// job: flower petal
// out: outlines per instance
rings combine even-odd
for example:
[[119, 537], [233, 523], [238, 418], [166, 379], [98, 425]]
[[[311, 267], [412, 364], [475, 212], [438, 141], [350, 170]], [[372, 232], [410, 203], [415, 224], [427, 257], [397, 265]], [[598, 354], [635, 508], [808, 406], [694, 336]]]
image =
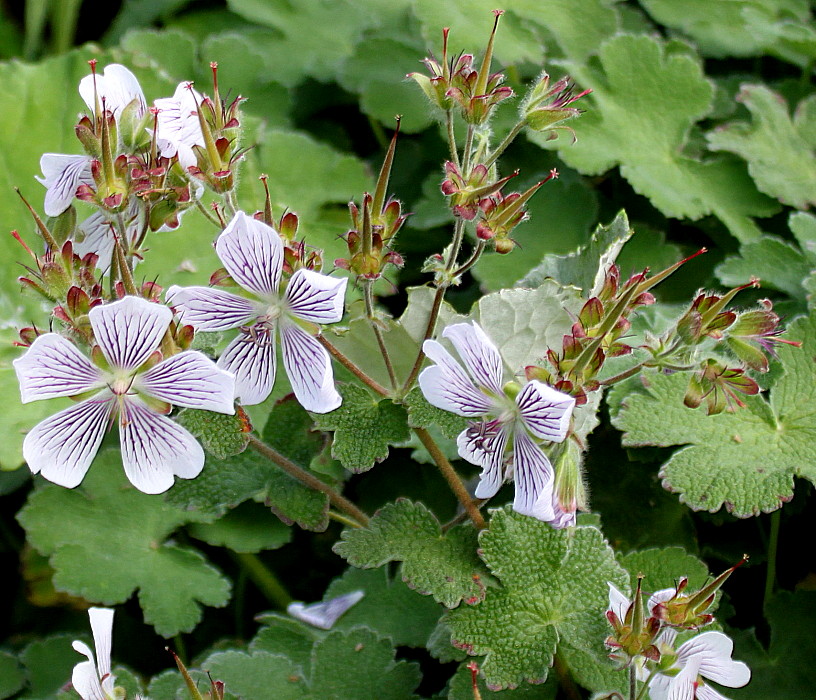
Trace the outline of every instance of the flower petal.
[[423, 394], [429, 403], [444, 410], [468, 417], [482, 416], [488, 413], [493, 406], [491, 399], [485, 394], [477, 389], [468, 375], [441, 344], [433, 340], [426, 340], [422, 346], [427, 357], [437, 364], [427, 368], [420, 374], [418, 381]]
[[715, 690], [711, 686], [704, 684], [700, 684], [696, 691], [696, 700], [728, 700], [730, 699]]
[[705, 632], [683, 643], [677, 650], [678, 660], [682, 663], [689, 663], [695, 658], [700, 660], [699, 673], [703, 676], [725, 686], [735, 688], [742, 687], [749, 682], [751, 675], [750, 669], [745, 663], [732, 660], [733, 642], [728, 636], [720, 632]]
[[483, 468], [475, 494], [476, 498], [490, 498], [498, 492], [504, 480], [505, 449], [508, 437], [506, 429], [482, 422], [473, 425], [460, 433], [457, 439], [458, 453], [464, 459]]
[[649, 696], [650, 700], [668, 700], [673, 678], [660, 674], [656, 674], [649, 682]]
[[[125, 66], [118, 64], [110, 64], [104, 68], [103, 74], [97, 74], [95, 79], [96, 85], [96, 92], [101, 104], [104, 99], [104, 108], [112, 113], [117, 120], [121, 112], [127, 105], [136, 100], [138, 105], [136, 115], [141, 118], [146, 112], [146, 101], [140, 85], [134, 74]], [[79, 92], [91, 112], [95, 112], [94, 75], [87, 75], [79, 82]]]
[[265, 326], [259, 325], [246, 332], [242, 331], [227, 347], [218, 360], [217, 366], [233, 375], [235, 380], [235, 397], [244, 405], [253, 405], [263, 402], [270, 394], [274, 385], [276, 373], [276, 349], [274, 332]]
[[[111, 678], [111, 645], [114, 610], [108, 608], [92, 607], [88, 610], [94, 642], [99, 677], [104, 679], [103, 684], [107, 678]], [[114, 686], [111, 681], [111, 688]]]
[[104, 356], [113, 367], [126, 370], [135, 369], [145, 362], [158, 346], [171, 321], [173, 314], [168, 307], [133, 296], [127, 296], [118, 301], [94, 307], [89, 313], [89, 319], [97, 342]]
[[694, 700], [696, 694], [699, 660], [695, 658], [683, 667], [677, 675], [673, 677], [670, 683], [667, 700]]
[[471, 324], [465, 323], [451, 325], [445, 328], [442, 335], [450, 340], [453, 344], [466, 367], [477, 384], [488, 389], [497, 395], [502, 393], [503, 363], [500, 354], [485, 332], [474, 320]]
[[565, 438], [569, 429], [572, 413], [575, 403], [575, 398], [558, 391], [537, 380], [532, 380], [525, 385], [516, 398], [521, 415], [526, 425], [535, 436], [554, 442], [562, 442]]
[[647, 605], [647, 609], [650, 614], [654, 614], [654, 608], [659, 604], [664, 603], [673, 598], [676, 593], [676, 588], [670, 588], [666, 589], [662, 589], [652, 594], [648, 600]]
[[87, 645], [78, 641], [74, 641], [72, 645], [74, 649], [88, 657], [88, 661], [81, 662], [75, 665], [72, 674], [72, 684], [75, 690], [83, 700], [106, 700], [104, 693], [99, 680], [99, 676], [93, 658], [93, 653]]
[[13, 363], [20, 386], [22, 403], [57, 397], [73, 396], [106, 385], [100, 372], [78, 348], [65, 338], [55, 333], [49, 333], [37, 337], [22, 357], [15, 359]]
[[182, 287], [173, 285], [167, 291], [164, 298], [175, 310], [183, 324], [188, 324], [201, 331], [222, 331], [249, 324], [259, 313], [256, 305], [251, 300], [223, 290], [200, 286]]
[[607, 582], [609, 590], [609, 601], [608, 610], [614, 613], [622, 623], [631, 604], [630, 600], [610, 582]]
[[539, 446], [521, 429], [515, 433], [513, 449], [514, 459], [515, 497], [513, 507], [514, 511], [548, 522], [555, 518], [553, 507], [553, 488], [554, 474], [550, 462]]
[[294, 602], [288, 605], [287, 612], [292, 617], [324, 630], [329, 630], [342, 615], [364, 597], [364, 591], [357, 590], [326, 601], [309, 605], [299, 602]]
[[235, 379], [233, 375], [218, 368], [214, 362], [198, 351], [185, 351], [160, 362], [146, 372], [135, 378], [133, 388], [159, 399], [175, 405], [230, 414], [234, 414]]
[[215, 246], [217, 254], [234, 280], [245, 289], [263, 297], [277, 297], [283, 262], [283, 245], [277, 232], [270, 226], [249, 216], [242, 211], [238, 211], [217, 240]]
[[120, 435], [122, 458], [126, 475], [132, 484], [142, 492], [150, 494], [162, 493], [174, 484], [174, 475], [187, 479], [197, 477], [203, 468], [205, 456], [202, 448], [195, 438], [184, 428], [167, 417], [156, 412], [147, 406], [137, 397], [128, 396], [122, 403], [122, 412], [120, 416]]
[[[97, 211], [80, 223], [78, 227], [83, 235], [82, 241], [73, 241], [73, 252], [81, 258], [90, 253], [95, 253], [98, 257], [96, 268], [106, 272], [110, 267], [113, 253], [116, 234], [111, 221], [101, 211]], [[135, 241], [141, 229], [137, 218], [138, 210], [134, 200], [125, 214], [127, 242], [123, 242], [123, 245], [129, 246]], [[134, 259], [138, 262], [138, 257]]]
[[300, 269], [293, 274], [287, 285], [285, 295], [289, 311], [295, 316], [308, 321], [319, 324], [334, 323], [340, 321], [343, 315], [347, 278], [335, 278], [308, 270]]
[[49, 216], [57, 216], [66, 210], [72, 202], [78, 187], [82, 184], [93, 186], [94, 182], [91, 172], [91, 157], [84, 155], [71, 155], [47, 153], [40, 158], [40, 167], [43, 173], [43, 178], [37, 178], [47, 189], [44, 202], [44, 211]]
[[190, 81], [183, 81], [177, 87], [172, 98], [161, 98], [154, 101], [154, 106], [158, 109], [156, 138], [164, 141], [162, 152], [162, 156], [171, 157], [176, 154], [179, 144], [186, 146], [189, 150], [194, 145], [204, 146], [204, 140], [197, 111], [198, 105], [202, 100], [201, 94], [194, 90]]
[[105, 433], [114, 404], [112, 395], [106, 391], [94, 397], [56, 413], [38, 424], [26, 435], [23, 445], [23, 455], [33, 473], [41, 473], [44, 478], [64, 487], [73, 488], [81, 482], [96, 454]]
[[298, 401], [307, 410], [317, 413], [326, 413], [334, 410], [341, 405], [342, 399], [335, 387], [331, 361], [327, 350], [313, 337], [299, 327], [284, 320], [280, 325], [282, 359], [293, 390]]

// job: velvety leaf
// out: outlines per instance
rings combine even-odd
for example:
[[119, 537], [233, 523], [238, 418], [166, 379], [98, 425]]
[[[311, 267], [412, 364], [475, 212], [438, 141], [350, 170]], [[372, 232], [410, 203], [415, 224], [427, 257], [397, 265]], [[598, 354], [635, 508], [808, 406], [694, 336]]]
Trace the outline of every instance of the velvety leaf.
[[323, 631], [308, 625], [303, 622], [279, 613], [265, 613], [255, 617], [263, 625], [249, 645], [250, 652], [263, 651], [272, 654], [285, 656], [302, 669], [303, 674], [309, 675], [311, 667], [311, 656], [314, 642], [326, 635]]
[[219, 459], [225, 459], [245, 451], [248, 442], [247, 425], [247, 419], [240, 409], [233, 415], [197, 409], [184, 408], [180, 411], [176, 417], [177, 422], [183, 426], [196, 437], [208, 453]]
[[471, 604], [482, 599], [485, 593], [484, 577], [486, 572], [476, 555], [476, 533], [470, 525], [458, 526], [443, 534], [436, 518], [423, 504], [401, 499], [384, 507], [373, 516], [368, 527], [363, 529], [345, 529], [333, 550], [354, 566], [361, 568], [373, 568], [381, 566], [390, 561], [402, 561], [401, 576], [410, 587], [425, 595], [429, 594], [448, 607], [456, 607], [463, 599]]
[[355, 472], [367, 471], [388, 456], [389, 446], [408, 439], [405, 408], [386, 399], [378, 400], [367, 390], [353, 384], [338, 384], [338, 390], [343, 398], [342, 406], [330, 413], [314, 415], [316, 426], [322, 430], [334, 431], [334, 439], [332, 447], [332, 456], [341, 461], [344, 467]]
[[463, 417], [438, 408], [430, 404], [424, 397], [419, 387], [415, 387], [405, 397], [404, 404], [408, 410], [408, 422], [411, 427], [429, 428], [433, 426], [439, 429], [444, 436], [450, 439], [455, 439], [467, 426], [467, 420]]
[[494, 511], [489, 530], [482, 532], [479, 539], [481, 555], [493, 574], [502, 582], [500, 587], [490, 588], [483, 602], [474, 606], [462, 606], [448, 615], [454, 643], [472, 654], [485, 657], [480, 666], [490, 688], [513, 688], [526, 681], [539, 683], [545, 681], [557, 650], [578, 681], [594, 690], [614, 690], [613, 676], [603, 670], [612, 668], [602, 644], [608, 627], [604, 614], [608, 601], [608, 581], [620, 586], [628, 583], [628, 576], [615, 560], [613, 552], [596, 528], [583, 526], [567, 530], [556, 530], [541, 521], [514, 513], [508, 508]]
[[432, 598], [418, 595], [399, 578], [390, 578], [387, 566], [376, 570], [369, 570], [350, 568], [339, 578], [334, 580], [325, 593], [323, 601], [357, 590], [364, 590], [365, 596], [343, 615], [334, 625], [334, 629], [349, 630], [354, 627], [363, 625], [390, 639], [395, 646], [425, 647], [443, 610]]
[[271, 549], [276, 549], [288, 543], [292, 536], [291, 528], [284, 524], [268, 510], [255, 503], [244, 502], [212, 523], [193, 523], [187, 528], [190, 535], [215, 546], [226, 547], [235, 552], [246, 552], [253, 553]]
[[[712, 213], [723, 221], [735, 237], [742, 241], [754, 240], [760, 233], [749, 217], [769, 215], [775, 211], [777, 204], [755, 190], [743, 166], [732, 159], [697, 160], [682, 154], [691, 126], [709, 112], [714, 91], [703, 75], [699, 63], [684, 53], [673, 51], [649, 36], [620, 35], [600, 45], [600, 64], [571, 64], [571, 72], [581, 86], [594, 90], [585, 100], [586, 114], [572, 123], [578, 138], [577, 144], [564, 144], [558, 152], [565, 162], [585, 174], [599, 174], [619, 164], [622, 174], [637, 192], [647, 197], [664, 214], [671, 217], [697, 219]], [[538, 135], [530, 137], [543, 144]]]
[[811, 98], [799, 104], [792, 120], [783, 97], [763, 85], [743, 85], [738, 99], [751, 113], [752, 121], [731, 123], [708, 134], [707, 139], [712, 150], [722, 150], [737, 154], [747, 161], [750, 174], [762, 192], [779, 199], [782, 203], [801, 209], [806, 209], [816, 202], [816, 161], [813, 156], [816, 143], [811, 137], [814, 124], [808, 121], [816, 117], [813, 108], [816, 98]]
[[589, 242], [568, 255], [547, 256], [518, 283], [522, 287], [539, 287], [548, 277], [563, 286], [572, 285], [583, 291], [585, 299], [594, 296], [600, 291], [606, 271], [614, 262], [624, 245], [631, 237], [633, 232], [630, 226], [625, 212], [621, 211], [608, 226], [598, 225]]
[[[482, 700], [555, 700], [559, 686], [556, 680], [551, 679], [544, 684], [525, 684], [515, 689], [508, 689], [496, 692], [489, 689], [480, 673], [478, 680], [478, 687]], [[472, 681], [472, 676], [467, 664], [461, 664], [456, 673], [450, 680], [447, 695], [448, 700], [473, 700], [474, 696]]]
[[210, 672], [213, 678], [224, 682], [227, 689], [245, 700], [261, 700], [272, 697], [282, 700], [306, 700], [312, 697], [309, 693], [305, 682], [294, 663], [285, 657], [258, 650], [249, 654], [238, 651], [218, 652], [210, 656], [202, 663], [202, 667]]
[[651, 592], [668, 588], [674, 588], [681, 577], [687, 577], [689, 582], [689, 591], [697, 590], [707, 582], [708, 570], [706, 564], [680, 547], [666, 547], [661, 549], [654, 548], [631, 552], [617, 557], [619, 562], [630, 574], [630, 593], [636, 590], [637, 576], [643, 574], [643, 590]]
[[734, 658], [745, 661], [752, 670], [752, 681], [742, 689], [728, 689], [728, 694], [736, 700], [764, 700], [769, 697], [778, 700], [799, 700], [812, 694], [816, 678], [816, 670], [812, 662], [816, 655], [816, 643], [810, 631], [816, 626], [816, 593], [804, 590], [795, 592], [783, 591], [772, 597], [765, 608], [765, 615], [770, 627], [770, 643], [766, 649], [757, 639], [753, 631], [736, 631], [733, 635], [735, 643]]
[[21, 653], [19, 659], [25, 670], [25, 676], [27, 684], [26, 691], [23, 695], [29, 698], [51, 698], [70, 680], [73, 667], [79, 661], [83, 660], [72, 647], [72, 643], [80, 635], [58, 634], [33, 641], [26, 646]]
[[813, 438], [816, 427], [811, 409], [816, 389], [816, 367], [811, 359], [816, 352], [816, 317], [812, 316], [793, 323], [785, 337], [804, 341], [801, 348], [782, 346], [778, 353], [785, 372], [773, 387], [769, 401], [761, 396], [746, 396], [746, 408], [713, 416], [684, 407], [683, 400], [687, 378], [679, 373], [671, 376], [650, 375], [647, 387], [626, 397], [612, 423], [624, 431], [623, 442], [626, 446], [661, 445], [684, 445], [661, 467], [660, 474], [665, 488], [680, 494], [681, 500], [695, 510], [717, 511], [722, 506], [739, 518], [776, 510], [793, 496], [793, 477], [798, 476], [816, 482], [814, 443]]
[[23, 687], [25, 681], [23, 671], [15, 656], [6, 652], [0, 652], [0, 698], [4, 699], [12, 696]]
[[48, 555], [55, 571], [54, 582], [57, 588], [105, 605], [125, 602], [137, 589], [146, 621], [154, 626], [159, 634], [168, 637], [194, 628], [201, 616], [201, 605], [222, 606], [228, 602], [230, 583], [196, 551], [166, 541], [173, 531], [185, 523], [205, 519], [200, 513], [186, 512], [165, 502], [162, 496], [151, 496], [126, 487], [118, 451], [106, 450], [100, 454], [80, 489], [72, 490], [48, 484], [34, 492], [18, 516], [31, 544], [42, 553]]

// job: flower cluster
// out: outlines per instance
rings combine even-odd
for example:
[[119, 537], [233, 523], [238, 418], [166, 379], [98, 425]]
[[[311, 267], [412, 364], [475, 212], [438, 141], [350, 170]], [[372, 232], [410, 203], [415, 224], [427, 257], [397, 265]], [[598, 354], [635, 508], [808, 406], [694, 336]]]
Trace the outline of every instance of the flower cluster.
[[441, 334], [454, 345], [464, 365], [464, 369], [438, 341], [428, 339], [423, 346], [426, 356], [437, 364], [423, 370], [419, 377], [419, 384], [425, 397], [432, 405], [474, 420], [457, 438], [459, 455], [483, 469], [475, 495], [480, 499], [495, 496], [506, 477], [513, 476], [515, 483], [515, 498], [513, 506], [516, 511], [561, 526], [574, 524], [575, 512], [566, 512], [554, 494], [554, 470], [541, 445], [542, 441], [560, 443], [568, 436], [575, 399], [536, 380], [528, 381], [523, 387], [512, 381], [505, 383], [503, 362], [499, 352], [479, 325], [474, 323], [449, 325]]
[[613, 585], [609, 583], [609, 606], [606, 616], [614, 631], [605, 642], [612, 651], [611, 657], [625, 667], [634, 666], [637, 678], [648, 685], [650, 697], [655, 700], [728, 700], [706, 683], [707, 679], [728, 687], [738, 688], [747, 684], [751, 674], [746, 664], [732, 660], [733, 643], [725, 634], [715, 631], [702, 632], [677, 645], [678, 636], [687, 631], [697, 632], [715, 620], [708, 612], [720, 587], [737, 567], [729, 569], [698, 591], [687, 593], [688, 579], [682, 578], [676, 587], [662, 590], [651, 595], [644, 609], [639, 578], [635, 597], [631, 601]]

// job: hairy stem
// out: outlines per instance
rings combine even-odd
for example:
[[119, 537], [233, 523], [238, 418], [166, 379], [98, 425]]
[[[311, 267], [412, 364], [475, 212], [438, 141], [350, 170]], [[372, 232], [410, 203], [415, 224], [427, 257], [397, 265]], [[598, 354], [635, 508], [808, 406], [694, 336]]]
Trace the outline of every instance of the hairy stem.
[[385, 344], [384, 337], [375, 317], [372, 281], [368, 280], [364, 282], [364, 296], [366, 312], [370, 326], [375, 336], [385, 365], [388, 373], [390, 382], [393, 389], [398, 388], [398, 382], [388, 350]]
[[220, 221], [209, 212], [207, 210], [200, 200], [196, 199], [196, 206], [208, 221], [214, 225], [220, 230], [221, 229], [221, 225]]
[[451, 159], [458, 169], [460, 164], [456, 142], [454, 127], [453, 111], [449, 109], [446, 113], [446, 121], [447, 135]]
[[274, 574], [255, 554], [229, 551], [230, 555], [264, 595], [268, 601], [281, 609], [285, 609], [293, 599]]
[[476, 264], [481, 256], [485, 248], [485, 241], [479, 240], [470, 258], [460, 267], [455, 271], [454, 276], [459, 276], [463, 274]]
[[636, 670], [634, 664], [631, 664], [628, 670], [629, 700], [636, 700], [637, 692], [637, 687]]
[[489, 168], [496, 161], [515, 139], [524, 127], [526, 122], [522, 120], [516, 124], [499, 145], [490, 155], [485, 162], [484, 165]]
[[479, 509], [464, 486], [459, 476], [427, 430], [423, 428], [413, 428], [414, 432], [428, 451], [457, 498], [467, 513], [477, 530], [485, 529], [487, 525]]
[[781, 520], [781, 509], [778, 509], [771, 513], [771, 529], [768, 542], [766, 575], [763, 602], [763, 608], [766, 609], [773, 594], [775, 586], [776, 572], [776, 562]]
[[370, 518], [355, 505], [332, 488], [285, 457], [251, 433], [248, 433], [248, 442], [257, 452], [271, 461], [291, 476], [310, 488], [321, 492], [327, 495], [331, 504], [336, 508], [352, 518], [362, 527], [367, 526]]
[[558, 678], [559, 683], [566, 697], [570, 700], [581, 700], [581, 693], [572, 677], [568, 667], [559, 653], [555, 653], [553, 663], [553, 668]]
[[389, 391], [369, 376], [332, 344], [326, 337], [321, 334], [315, 337], [343, 367], [344, 366], [366, 385], [381, 396], [386, 397], [390, 395]]
[[420, 369], [425, 356], [424, 351], [422, 347], [424, 340], [428, 340], [433, 334], [437, 319], [445, 293], [445, 287], [439, 286], [436, 290], [423, 339], [423, 343], [421, 343], [417, 357], [405, 382], [400, 393], [404, 396], [411, 389]]

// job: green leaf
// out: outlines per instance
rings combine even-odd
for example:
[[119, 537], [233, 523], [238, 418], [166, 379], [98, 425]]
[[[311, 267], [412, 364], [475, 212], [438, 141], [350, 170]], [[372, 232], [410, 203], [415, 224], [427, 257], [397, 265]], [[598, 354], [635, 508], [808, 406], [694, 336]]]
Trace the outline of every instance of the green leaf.
[[408, 410], [408, 422], [410, 426], [422, 428], [437, 427], [446, 438], [455, 439], [467, 426], [467, 419], [458, 415], [438, 408], [432, 405], [426, 400], [419, 387], [415, 387], [406, 396], [403, 402]]
[[277, 613], [265, 613], [255, 617], [263, 626], [250, 643], [249, 648], [250, 652], [261, 651], [285, 656], [302, 669], [303, 674], [309, 675], [311, 667], [311, 655], [315, 641], [325, 636], [324, 632], [293, 618]]
[[523, 287], [539, 287], [548, 277], [563, 286], [572, 285], [583, 291], [585, 299], [598, 294], [603, 283], [606, 270], [613, 264], [624, 245], [631, 237], [633, 233], [625, 212], [621, 211], [608, 226], [598, 225], [589, 242], [568, 255], [546, 256], [539, 265], [529, 272], [518, 284]]
[[501, 587], [491, 588], [481, 605], [461, 607], [449, 613], [448, 619], [454, 643], [473, 655], [486, 656], [480, 666], [490, 688], [513, 688], [526, 681], [538, 683], [547, 679], [556, 651], [579, 682], [593, 690], [615, 690], [607, 685], [614, 676], [603, 645], [608, 628], [604, 613], [608, 603], [608, 581], [620, 587], [628, 583], [628, 575], [615, 560], [613, 552], [597, 528], [581, 526], [557, 531], [541, 521], [514, 513], [509, 507], [494, 512], [489, 529], [481, 533], [479, 540], [481, 555], [493, 574], [501, 581]]
[[812, 694], [816, 679], [816, 670], [812, 662], [816, 655], [816, 642], [810, 631], [816, 628], [816, 592], [802, 590], [795, 592], [783, 591], [772, 597], [765, 608], [765, 616], [770, 626], [770, 643], [766, 650], [756, 637], [754, 631], [735, 631], [733, 635], [735, 643], [734, 658], [745, 661], [753, 671], [751, 681], [746, 687], [739, 689], [728, 689], [728, 695], [736, 700], [763, 700], [770, 698], [777, 700], [799, 700]]
[[366, 595], [339, 619], [333, 629], [348, 630], [356, 626], [363, 625], [390, 639], [395, 646], [425, 647], [443, 611], [430, 597], [417, 595], [401, 579], [389, 577], [388, 566], [376, 570], [367, 570], [350, 568], [339, 578], [334, 580], [326, 591], [323, 601], [357, 590], [363, 590]]
[[407, 440], [409, 432], [406, 422], [407, 415], [404, 408], [387, 399], [376, 399], [368, 390], [352, 384], [338, 384], [338, 390], [343, 398], [342, 406], [330, 413], [314, 415], [316, 426], [322, 430], [334, 431], [334, 440], [332, 446], [332, 456], [341, 461], [344, 467], [354, 472], [365, 472], [388, 456], [389, 446]]
[[325, 698], [336, 698], [340, 700], [407, 700], [415, 697], [411, 692], [419, 683], [421, 676], [418, 664], [411, 662], [394, 660], [395, 652], [389, 640], [381, 638], [372, 630], [361, 626], [347, 632], [335, 630], [315, 645], [310, 686], [314, 700]]
[[712, 150], [722, 150], [737, 154], [747, 160], [749, 171], [761, 192], [777, 198], [783, 203], [801, 209], [806, 209], [816, 202], [816, 161], [813, 156], [816, 144], [812, 136], [816, 123], [816, 96], [799, 103], [793, 118], [789, 114], [787, 104], [781, 96], [762, 85], [743, 85], [738, 98], [752, 115], [752, 123], [738, 122], [721, 127], [706, 136]]
[[9, 698], [22, 688], [25, 682], [23, 672], [15, 656], [6, 652], [0, 651], [0, 699]]
[[34, 641], [27, 645], [21, 653], [19, 659], [25, 670], [27, 686], [24, 696], [31, 699], [52, 698], [70, 679], [74, 665], [79, 661], [83, 660], [72, 647], [72, 642], [82, 635], [59, 634]]
[[[557, 681], [550, 680], [543, 685], [523, 685], [516, 689], [509, 689], [496, 692], [489, 689], [480, 673], [477, 683], [482, 700], [555, 700], [559, 686]], [[468, 664], [461, 664], [450, 681], [447, 700], [473, 700], [474, 696], [471, 671], [467, 668]]]
[[[585, 174], [600, 174], [619, 164], [622, 174], [639, 194], [647, 196], [660, 211], [669, 217], [698, 219], [709, 214], [717, 216], [740, 241], [758, 238], [759, 232], [749, 217], [767, 216], [776, 211], [778, 204], [756, 191], [743, 165], [733, 159], [719, 158], [703, 162], [681, 154], [692, 125], [710, 111], [714, 88], [705, 78], [698, 62], [647, 36], [620, 35], [609, 40], [600, 46], [600, 64], [571, 64], [571, 71], [580, 85], [593, 90], [585, 105], [586, 113], [572, 123], [579, 140], [574, 144], [564, 144], [558, 152], [565, 162]], [[537, 135], [530, 138], [543, 145], [542, 137]]]
[[[321, 532], [328, 526], [328, 497], [303, 485], [254, 451], [249, 451], [225, 460], [208, 459], [202, 473], [194, 480], [177, 484], [166, 497], [169, 502], [213, 516], [220, 516], [229, 508], [251, 499], [269, 506], [276, 515], [287, 524], [295, 523], [305, 529]], [[306, 470], [321, 447], [321, 437], [312, 431], [313, 424], [311, 419], [293, 397], [274, 404], [263, 432], [263, 441]]]
[[645, 591], [655, 591], [675, 587], [680, 577], [688, 577], [689, 590], [700, 589], [708, 580], [708, 569], [706, 564], [696, 557], [688, 553], [681, 547], [667, 547], [659, 549], [655, 548], [631, 552], [627, 554], [618, 556], [618, 562], [630, 573], [630, 593], [636, 589], [638, 575], [642, 574], [644, 578], [643, 585]]
[[684, 407], [683, 400], [687, 379], [682, 373], [669, 376], [650, 375], [647, 387], [626, 397], [618, 414], [613, 417], [613, 425], [624, 431], [623, 442], [626, 446], [660, 445], [684, 445], [659, 469], [664, 487], [680, 495], [681, 500], [693, 509], [715, 512], [722, 506], [739, 518], [776, 510], [793, 496], [793, 477], [798, 476], [816, 483], [816, 453], [813, 438], [816, 428], [816, 418], [810, 409], [816, 397], [816, 364], [811, 360], [816, 353], [816, 314], [793, 323], [785, 337], [804, 342], [801, 348], [781, 346], [778, 355], [786, 373], [775, 384], [767, 401], [761, 396], [746, 396], [746, 408], [713, 416]]
[[737, 57], [758, 56], [766, 52], [779, 34], [786, 32], [786, 25], [793, 25], [799, 28], [810, 19], [806, 3], [793, 0], [726, 0], [712, 4], [703, 0], [690, 0], [679, 5], [671, 0], [642, 0], [642, 4], [655, 21], [668, 27], [679, 30], [690, 36], [704, 55], [715, 57], [733, 56]]
[[224, 459], [239, 454], [245, 450], [248, 443], [248, 436], [245, 430], [246, 425], [240, 409], [232, 415], [203, 410], [186, 408], [181, 410], [176, 417], [177, 422], [183, 426], [196, 437], [208, 453], [219, 459]]
[[476, 533], [470, 525], [458, 526], [443, 534], [438, 520], [423, 504], [401, 499], [384, 507], [373, 516], [367, 528], [343, 530], [340, 540], [334, 546], [334, 551], [355, 566], [361, 568], [375, 568], [392, 561], [401, 561], [401, 578], [412, 588], [424, 595], [432, 595], [434, 599], [448, 607], [455, 607], [463, 600], [471, 604], [484, 598], [486, 571], [476, 555]]
[[18, 516], [32, 546], [49, 557], [55, 571], [54, 583], [57, 588], [106, 605], [125, 602], [137, 589], [146, 621], [154, 626], [159, 634], [168, 637], [194, 628], [201, 616], [201, 605], [222, 606], [229, 600], [230, 583], [196, 551], [165, 541], [180, 525], [204, 519], [200, 514], [184, 511], [165, 502], [163, 497], [146, 495], [126, 486], [118, 451], [106, 450], [98, 456], [81, 489], [71, 490], [48, 484], [33, 493]]
[[256, 651], [251, 654], [237, 651], [216, 652], [203, 662], [202, 667], [211, 673], [213, 678], [224, 682], [227, 689], [245, 700], [260, 700], [273, 697], [277, 700], [306, 700], [310, 698], [304, 679], [300, 675], [299, 670], [290, 659], [263, 651]]
[[728, 256], [716, 269], [716, 275], [724, 285], [733, 286], [744, 284], [753, 277], [759, 277], [762, 287], [782, 291], [794, 298], [804, 301], [806, 292], [803, 283], [812, 270], [812, 265], [801, 251], [791, 244], [775, 237], [764, 236], [757, 241], [741, 246], [739, 256]]
[[278, 548], [288, 543], [292, 536], [291, 528], [284, 524], [268, 510], [256, 504], [245, 502], [212, 523], [193, 523], [187, 527], [189, 534], [211, 545], [225, 547], [235, 552], [252, 553]]

